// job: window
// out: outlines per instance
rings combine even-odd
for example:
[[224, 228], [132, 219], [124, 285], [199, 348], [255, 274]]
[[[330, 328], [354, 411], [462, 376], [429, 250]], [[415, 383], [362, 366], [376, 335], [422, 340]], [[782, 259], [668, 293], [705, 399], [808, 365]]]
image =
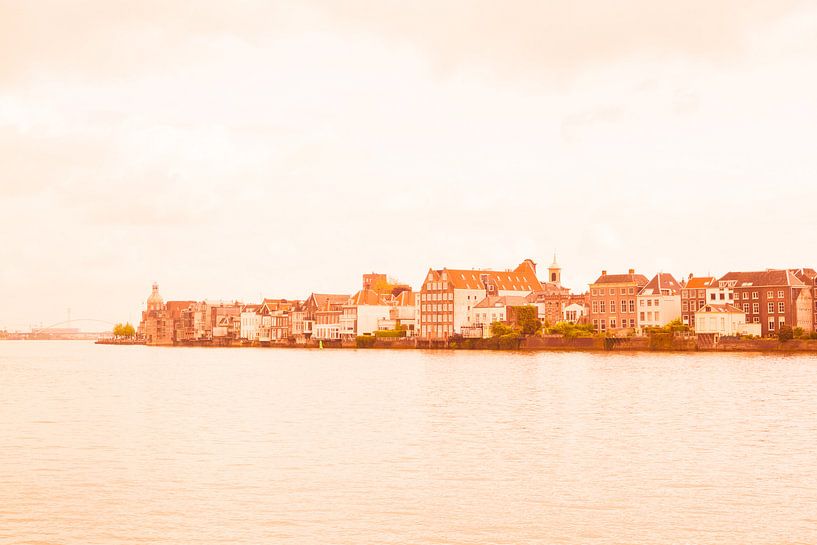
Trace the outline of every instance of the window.
[[713, 301], [717, 300], [716, 299], [716, 295], [714, 292], [710, 294], [710, 299]]
[[774, 313], [774, 303], [772, 302], [769, 302], [767, 305], [769, 315], [770, 314]]
[[760, 321], [759, 317], [754, 317], [753, 319], [753, 323], [758, 324], [760, 323]]
[[781, 316], [778, 320], [779, 326], [781, 326], [785, 325], [785, 319], [782, 317]]
[[697, 295], [698, 298], [700, 299], [704, 299], [705, 297], [705, 290], [698, 290]]
[[612, 329], [616, 328], [616, 320], [615, 318], [611, 318], [610, 321], [610, 328]]
[[785, 313], [785, 303], [781, 301], [782, 302], [778, 302], [778, 313], [782, 313], [781, 314]]
[[639, 317], [640, 321], [643, 322], [645, 321], [645, 314], [644, 312], [640, 312]]
[[758, 299], [759, 297], [759, 292], [755, 291], [753, 291], [752, 294], [752, 299]]
[[645, 301], [644, 299], [640, 299], [639, 301], [639, 305], [640, 307], [644, 307], [645, 305]]
[[[598, 312], [598, 305], [597, 301], [592, 301], [592, 312], [593, 314], [597, 314]], [[594, 326], [596, 325], [595, 323]]]
[[660, 319], [659, 313], [660, 312], [656, 311], [654, 317], [654, 318], [657, 323]]
[[596, 289], [594, 288], [592, 289], [591, 290], [591, 294], [592, 296], [596, 296]]
[[604, 302], [603, 300], [599, 302], [600, 308], [599, 307], [599, 312], [602, 314], [606, 313], [605, 306], [605, 300]]
[[743, 303], [742, 307], [744, 313], [748, 313], [749, 311], [749, 304], [747, 303]]
[[[615, 313], [616, 311], [616, 301], [614, 300], [610, 300], [609, 305], [610, 303], [610, 307], [609, 312], [611, 313]], [[611, 327], [613, 327], [612, 324]]]
[[598, 329], [598, 320], [593, 319], [595, 320], [592, 321], [593, 327], [594, 329]]
[[622, 287], [621, 289], [620, 287], [620, 294], [622, 295], [626, 295], [626, 288]]
[[783, 297], [784, 299], [784, 291], [782, 290], [780, 290], [776, 293], [778, 294], [777, 297], [782, 299]]
[[652, 299], [647, 299], [647, 305], [648, 307], [652, 306]]
[[682, 304], [682, 311], [688, 311], [688, 303], [687, 301], [683, 301]]
[[753, 303], [752, 306], [752, 312], [753, 314], [757, 314], [760, 312], [759, 309], [759, 303]]
[[635, 327], [635, 321], [634, 319], [630, 319], [630, 327], [633, 328]]
[[635, 300], [631, 299], [629, 302], [629, 312], [631, 313], [635, 313]]
[[630, 287], [628, 290], [629, 295], [634, 295], [634, 287]]
[[701, 309], [705, 306], [705, 302], [703, 301], [699, 301], [699, 309]]
[[768, 328], [771, 332], [772, 331], [775, 329], [775, 324], [774, 320], [770, 319], [768, 323]]
[[726, 299], [725, 298], [725, 295], [722, 291], [719, 295], [719, 299], [722, 300]]
[[605, 331], [606, 329], [606, 322], [603, 318], [600, 322], [600, 327], [601, 331]]
[[609, 288], [609, 295], [615, 295], [615, 289], [613, 288]]

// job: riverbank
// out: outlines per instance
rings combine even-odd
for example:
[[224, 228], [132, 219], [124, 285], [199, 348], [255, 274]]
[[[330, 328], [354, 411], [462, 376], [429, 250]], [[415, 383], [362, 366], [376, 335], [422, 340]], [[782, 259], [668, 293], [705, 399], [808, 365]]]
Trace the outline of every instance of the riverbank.
[[[817, 340], [807, 339], [795, 339], [782, 342], [772, 338], [745, 338], [729, 337], [717, 338], [711, 335], [687, 336], [676, 337], [660, 335], [637, 337], [585, 337], [569, 338], [555, 336], [535, 336], [511, 340], [498, 338], [478, 339], [458, 339], [446, 341], [426, 341], [408, 338], [388, 339], [369, 337], [360, 337], [354, 341], [326, 340], [308, 340], [304, 342], [284, 342], [266, 343], [239, 341], [218, 342], [206, 341], [179, 342], [160, 346], [260, 348], [349, 349], [411, 350], [416, 349], [548, 351], [605, 352], [617, 351], [626, 352], [750, 352], [773, 353], [817, 353]], [[145, 344], [153, 346], [143, 341], [127, 341], [106, 339], [96, 344]]]

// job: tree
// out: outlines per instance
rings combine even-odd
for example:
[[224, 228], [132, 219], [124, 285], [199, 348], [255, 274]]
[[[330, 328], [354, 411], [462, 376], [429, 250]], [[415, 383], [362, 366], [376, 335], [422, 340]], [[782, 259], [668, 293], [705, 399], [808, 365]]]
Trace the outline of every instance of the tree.
[[516, 308], [517, 322], [523, 335], [528, 336], [536, 334], [542, 326], [541, 321], [537, 318], [538, 310], [535, 306], [524, 306]]
[[780, 342], [785, 342], [794, 338], [792, 326], [787, 325], [781, 325], [778, 331], [778, 338]]
[[130, 338], [134, 337], [136, 333], [134, 326], [130, 323], [128, 321], [123, 327], [123, 336]]
[[136, 333], [134, 327], [129, 323], [123, 324], [118, 322], [113, 329], [113, 334], [115, 338], [129, 338], [134, 337]]
[[493, 322], [490, 326], [491, 335], [494, 337], [499, 337], [517, 332], [514, 328], [501, 322]]

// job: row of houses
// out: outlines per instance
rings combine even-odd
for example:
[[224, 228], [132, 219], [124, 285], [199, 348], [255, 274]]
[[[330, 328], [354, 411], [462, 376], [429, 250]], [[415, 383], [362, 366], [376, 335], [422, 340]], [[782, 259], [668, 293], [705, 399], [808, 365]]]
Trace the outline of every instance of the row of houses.
[[430, 269], [416, 292], [408, 285], [391, 282], [386, 275], [377, 273], [364, 274], [361, 289], [353, 294], [311, 294], [304, 300], [268, 299], [250, 305], [235, 301], [163, 301], [155, 283], [140, 323], [139, 334], [150, 344], [199, 343], [228, 344], [243, 343], [256, 344], [303, 343], [319, 340], [334, 341], [354, 341], [357, 337], [392, 332], [391, 336], [413, 338], [433, 344], [444, 342], [455, 336], [470, 338], [488, 338], [493, 322], [512, 322], [516, 307], [534, 307], [541, 322], [551, 325], [561, 321], [590, 324], [598, 332], [616, 336], [637, 335], [678, 320], [697, 333], [738, 334], [773, 336], [785, 324], [813, 332], [817, 317], [817, 273], [812, 269], [771, 269], [753, 272], [730, 272], [720, 278], [690, 275], [680, 280], [662, 271], [650, 279], [632, 269], [625, 274], [602, 273], [585, 292], [575, 294], [561, 283], [561, 268], [554, 256], [543, 281], [533, 260], [526, 259], [515, 268], [503, 270], [471, 269]]

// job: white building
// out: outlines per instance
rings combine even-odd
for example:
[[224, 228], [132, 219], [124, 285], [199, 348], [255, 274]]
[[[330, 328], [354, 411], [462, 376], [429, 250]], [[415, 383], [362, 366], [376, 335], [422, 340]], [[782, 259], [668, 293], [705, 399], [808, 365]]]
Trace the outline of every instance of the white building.
[[563, 320], [570, 323], [575, 324], [579, 322], [583, 317], [587, 315], [587, 306], [577, 303], [572, 303], [563, 308]]
[[488, 296], [472, 307], [469, 311], [467, 321], [462, 327], [462, 332], [464, 336], [473, 338], [478, 337], [487, 338], [491, 336], [491, 324], [498, 322], [503, 322], [507, 320], [509, 315], [508, 307], [512, 307], [535, 306], [528, 302], [527, 297], [517, 296]]
[[259, 310], [260, 305], [247, 304], [242, 307], [240, 315], [240, 338], [244, 340], [253, 341], [258, 341], [258, 331], [261, 318], [257, 311]]
[[723, 336], [732, 336], [740, 334], [761, 336], [761, 324], [746, 324], [746, 314], [741, 309], [729, 304], [707, 304], [695, 313], [695, 332], [699, 334], [717, 334]]
[[347, 340], [354, 340], [355, 336], [369, 335], [378, 329], [378, 320], [389, 319], [390, 311], [394, 307], [393, 296], [380, 294], [371, 289], [363, 289], [351, 297], [344, 306], [339, 321], [341, 338]]
[[681, 318], [681, 286], [670, 273], [658, 273], [655, 277], [642, 287], [637, 296], [638, 326], [642, 328], [647, 327], [662, 327], [672, 321]]

